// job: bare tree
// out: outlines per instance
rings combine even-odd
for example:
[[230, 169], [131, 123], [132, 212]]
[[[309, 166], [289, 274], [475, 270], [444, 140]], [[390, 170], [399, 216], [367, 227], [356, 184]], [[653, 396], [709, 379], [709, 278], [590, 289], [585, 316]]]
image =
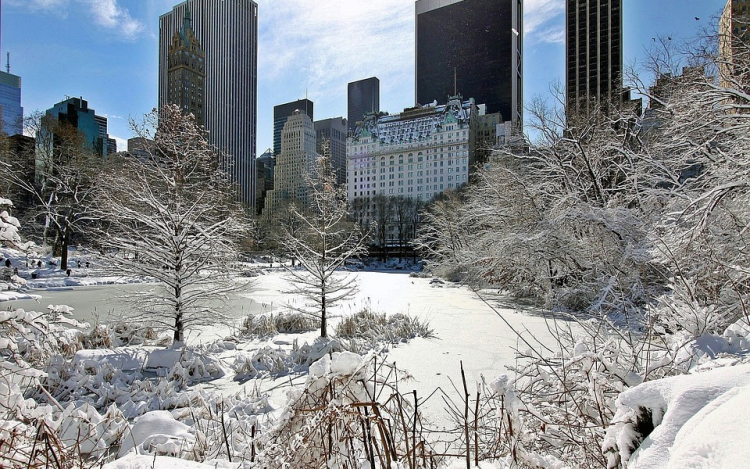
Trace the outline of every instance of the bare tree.
[[393, 217], [393, 207], [391, 198], [382, 194], [378, 194], [372, 198], [372, 209], [373, 219], [375, 223], [376, 241], [381, 249], [382, 257], [382, 261], [386, 260], [389, 241], [389, 232]]
[[215, 301], [238, 286], [234, 280], [239, 258], [238, 243], [247, 232], [248, 224], [241, 209], [232, 198], [232, 189], [217, 151], [207, 143], [207, 132], [197, 124], [192, 115], [183, 115], [177, 106], [169, 105], [146, 116], [142, 124], [132, 123], [137, 136], [154, 141], [147, 148], [147, 156], [138, 159], [127, 157], [119, 159], [105, 176], [98, 195], [99, 211], [106, 222], [103, 244], [118, 253], [112, 260], [123, 272], [151, 277], [159, 281], [161, 288], [146, 294], [139, 302], [137, 318], [154, 322], [172, 330], [174, 341], [183, 341], [185, 331], [201, 325], [215, 324], [226, 317], [214, 306]]
[[26, 129], [36, 136], [36, 170], [34, 178], [30, 178], [26, 158], [22, 155], [16, 155], [11, 165], [5, 167], [3, 173], [7, 180], [27, 194], [31, 194], [43, 223], [43, 242], [53, 245], [53, 254], [61, 257], [60, 269], [67, 269], [68, 247], [74, 234], [87, 232], [96, 222], [96, 216], [90, 211], [103, 161], [94, 151], [85, 147], [83, 134], [69, 123], [59, 121], [51, 116], [36, 112], [26, 120]]
[[327, 319], [330, 308], [355, 293], [357, 286], [355, 278], [338, 271], [350, 259], [364, 254], [366, 238], [357, 225], [347, 221], [348, 209], [345, 188], [337, 186], [335, 176], [328, 162], [328, 157], [319, 158], [308, 179], [309, 187], [309, 205], [306, 211], [292, 205], [292, 213], [301, 225], [298, 231], [285, 230], [283, 242], [286, 252], [299, 262], [300, 269], [288, 269], [288, 276], [293, 285], [293, 292], [302, 295], [309, 303], [295, 309], [321, 318], [321, 337], [327, 337]]

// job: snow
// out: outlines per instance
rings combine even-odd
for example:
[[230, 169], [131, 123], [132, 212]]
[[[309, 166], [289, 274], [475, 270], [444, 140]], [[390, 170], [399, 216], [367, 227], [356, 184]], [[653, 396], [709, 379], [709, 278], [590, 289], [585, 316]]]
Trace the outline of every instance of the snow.
[[332, 354], [332, 359], [330, 363], [330, 371], [333, 375], [340, 376], [346, 376], [355, 374], [363, 365], [363, 360], [360, 355], [350, 352], [341, 352]]
[[74, 365], [86, 366], [92, 364], [99, 366], [106, 364], [122, 371], [138, 371], [144, 368], [147, 355], [150, 359], [150, 355], [143, 348], [133, 347], [123, 347], [115, 350], [107, 349], [89, 349], [77, 351], [74, 356], [73, 361]]
[[[731, 468], [744, 467], [750, 456], [750, 448], [736, 443], [750, 439], [750, 428], [747, 424], [750, 419], [750, 365], [736, 365], [688, 375], [677, 376], [644, 383], [622, 393], [617, 400], [618, 409], [604, 444], [605, 448], [619, 448], [622, 459], [630, 469], [695, 468]], [[627, 441], [632, 441], [635, 435], [633, 424], [640, 409], [650, 409], [655, 429], [643, 441], [635, 452], [630, 455], [627, 446]]]
[[[118, 381], [107, 384], [112, 401], [119, 405], [120, 420], [102, 417], [92, 405], [70, 404], [57, 420], [61, 437], [89, 435], [80, 448], [97, 455], [119, 430], [126, 433], [119, 460], [104, 466], [113, 469], [133, 467], [181, 468], [238, 467], [223, 460], [209, 466], [167, 456], [185, 456], [197, 442], [196, 427], [185, 405], [211, 396], [259, 393], [265, 396], [261, 403], [247, 401], [247, 415], [264, 411], [270, 419], [279, 417], [290, 387], [319, 379], [356, 376], [368, 359], [354, 353], [340, 350], [337, 340], [317, 341], [317, 332], [248, 339], [226, 339], [232, 328], [219, 325], [200, 329], [184, 343], [167, 349], [141, 346], [78, 351], [71, 362], [76, 372], [93, 374], [87, 382], [101, 386], [103, 377], [112, 372]], [[450, 398], [459, 399], [461, 365], [464, 369], [470, 394], [484, 376], [491, 390], [504, 398], [509, 408], [516, 401], [513, 378], [506, 368], [516, 364], [514, 349], [526, 349], [511, 328], [522, 331], [528, 340], [544, 342], [549, 337], [547, 318], [536, 309], [508, 309], [503, 297], [482, 291], [482, 298], [464, 286], [441, 280], [409, 277], [405, 272], [355, 272], [361, 288], [353, 302], [331, 310], [329, 334], [343, 317], [367, 308], [388, 314], [405, 313], [428, 322], [436, 335], [433, 339], [416, 338], [405, 343], [383, 345], [384, 359], [395, 362], [400, 370], [399, 392], [407, 394], [416, 389], [420, 408], [437, 427], [448, 426], [443, 398], [438, 394], [426, 399], [438, 388]], [[750, 438], [750, 430], [745, 424], [750, 418], [750, 365], [718, 367], [733, 364], [725, 354], [745, 351], [750, 340], [750, 329], [741, 320], [720, 336], [707, 334], [690, 343], [679, 352], [692, 360], [693, 374], [643, 383], [619, 395], [615, 425], [609, 430], [604, 447], [619, 455], [630, 469], [741, 467], [750, 454], [735, 443]], [[284, 311], [281, 292], [288, 291], [281, 269], [262, 269], [252, 290], [238, 296], [256, 307], [231, 311], [238, 323], [252, 311]], [[649, 409], [655, 429], [639, 446], [636, 422], [643, 408]], [[171, 389], [161, 380], [152, 391], [145, 380], [132, 389], [129, 381], [149, 371], [173, 384]], [[525, 454], [525, 458], [541, 467], [563, 467], [555, 458], [542, 454]], [[52, 306], [50, 312], [75, 316], [86, 313], [80, 307]], [[585, 343], [580, 341], [573, 347], [576, 357], [590, 354]], [[479, 465], [485, 468], [509, 468], [509, 460]], [[0, 394], [10, 397], [19, 387], [0, 389]], [[50, 412], [26, 402], [29, 412]], [[122, 419], [142, 415], [130, 426]], [[0, 346], [7, 348], [14, 345], [5, 340]], [[727, 438], [726, 428], [732, 428], [732, 438]], [[285, 302], [302, 301], [286, 296]]]
[[142, 469], [146, 468], [153, 469], [228, 469], [237, 467], [240, 465], [227, 463], [219, 464], [208, 462], [204, 464], [177, 458], [161, 456], [163, 457], [158, 457], [131, 454], [103, 466], [102, 469]]
[[137, 419], [130, 432], [130, 436], [126, 436], [123, 444], [119, 452], [119, 458], [134, 450], [138, 454], [178, 455], [189, 446], [195, 443], [195, 436], [191, 434], [189, 426], [176, 420], [169, 411], [154, 411], [145, 414]]

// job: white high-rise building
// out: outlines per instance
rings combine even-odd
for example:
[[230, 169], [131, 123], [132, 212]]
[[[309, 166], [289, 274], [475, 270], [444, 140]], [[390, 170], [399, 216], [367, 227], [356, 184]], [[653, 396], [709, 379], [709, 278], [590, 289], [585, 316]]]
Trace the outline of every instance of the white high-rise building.
[[230, 156], [231, 165], [228, 169], [239, 188], [239, 198], [252, 207], [255, 202], [255, 165], [257, 114], [257, 62], [258, 6], [253, 0], [187, 0], [173, 7], [172, 11], [160, 16], [159, 71], [159, 107], [168, 103], [168, 54], [173, 35], [181, 29], [188, 8], [192, 21], [193, 32], [201, 45], [205, 54], [205, 88], [204, 92], [205, 116], [205, 126], [209, 133], [209, 142]]
[[307, 205], [309, 197], [309, 186], [307, 177], [311, 172], [318, 157], [316, 150], [316, 135], [313, 122], [309, 116], [298, 109], [287, 119], [281, 134], [281, 153], [276, 156], [274, 170], [274, 189], [267, 192], [263, 216], [269, 218], [274, 216], [276, 211], [287, 201], [294, 201], [303, 206]]

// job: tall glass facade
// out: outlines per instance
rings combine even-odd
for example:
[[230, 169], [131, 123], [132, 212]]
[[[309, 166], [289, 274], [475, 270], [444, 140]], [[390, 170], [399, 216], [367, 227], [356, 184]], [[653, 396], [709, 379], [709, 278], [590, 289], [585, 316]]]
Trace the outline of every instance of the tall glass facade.
[[23, 134], [23, 109], [21, 105], [21, 77], [4, 72], [0, 72], [0, 106], [2, 110], [2, 131], [8, 135]]
[[456, 94], [475, 99], [476, 104], [487, 104], [487, 112], [501, 113], [504, 121], [512, 120], [520, 124], [522, 118], [521, 43], [522, 37], [521, 0], [419, 0], [416, 5], [416, 99], [419, 104], [439, 103]]
[[366, 79], [348, 83], [348, 133], [353, 132], [357, 122], [362, 121], [365, 114], [371, 112], [378, 112], [380, 109], [380, 80], [376, 77], [372, 77]]

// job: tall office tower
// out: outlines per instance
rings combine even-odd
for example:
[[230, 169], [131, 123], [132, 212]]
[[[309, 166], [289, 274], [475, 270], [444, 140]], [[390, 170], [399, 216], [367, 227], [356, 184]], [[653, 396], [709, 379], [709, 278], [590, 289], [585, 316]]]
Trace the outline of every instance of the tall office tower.
[[[731, 75], [736, 73], [736, 65], [740, 62], [744, 62], [744, 68], [748, 67], [750, 57], [747, 44], [747, 32], [750, 27], [750, 0], [728, 0], [719, 21], [719, 62], [720, 82], [721, 86], [731, 86]], [[744, 57], [737, 56], [744, 51]]]
[[372, 77], [366, 79], [348, 83], [348, 108], [347, 112], [348, 118], [348, 133], [353, 132], [357, 122], [362, 122], [366, 113], [377, 113], [380, 108], [380, 80], [376, 77]]
[[587, 112], [590, 108], [590, 103], [598, 101], [605, 106], [611, 103], [622, 105], [624, 94], [622, 75], [622, 0], [566, 0], [566, 96], [568, 109], [579, 112]]
[[108, 136], [107, 141], [107, 154], [110, 155], [117, 153], [117, 141], [113, 138], [109, 138]]
[[521, 130], [523, 122], [522, 62], [523, 16], [522, 0], [417, 0], [416, 8], [416, 102], [425, 105], [433, 102], [444, 103], [451, 96], [460, 95], [474, 99], [477, 104], [486, 104], [488, 113], [500, 113], [505, 121], [512, 121], [514, 128]]
[[340, 117], [314, 121], [314, 128], [316, 135], [316, 149], [317, 153], [323, 155], [323, 146], [324, 142], [329, 142], [330, 154], [330, 162], [336, 175], [336, 179], [338, 184], [342, 185], [346, 183], [346, 151], [347, 127], [347, 119]]
[[88, 107], [88, 102], [80, 98], [70, 98], [56, 104], [51, 108], [46, 111], [46, 115], [55, 118], [59, 123], [69, 125], [77, 130], [82, 135], [84, 148], [91, 150], [100, 156], [105, 157], [107, 153], [107, 121], [105, 117], [96, 115], [94, 110]]
[[204, 111], [205, 54], [193, 31], [192, 20], [189, 9], [186, 7], [182, 27], [173, 36], [168, 53], [168, 82], [167, 99], [169, 103], [176, 104], [186, 113], [191, 113], [195, 116], [196, 124], [205, 125]]
[[2, 118], [0, 123], [2, 132], [9, 135], [23, 134], [23, 108], [21, 105], [21, 77], [5, 72], [0, 72], [0, 108]]
[[102, 116], [95, 115], [94, 118], [97, 123], [99, 130], [99, 137], [102, 143], [102, 156], [106, 157], [107, 155], [112, 153], [109, 147], [108, 122], [107, 118]]
[[205, 57], [204, 119], [210, 142], [231, 157], [228, 170], [239, 189], [239, 199], [250, 206], [254, 205], [256, 176], [254, 168], [257, 126], [257, 61], [258, 5], [252, 0], [187, 0], [173, 7], [172, 11], [160, 16], [159, 69], [159, 106], [169, 103], [169, 50], [175, 34], [182, 29], [188, 9], [192, 20], [191, 26], [195, 38], [202, 47]]
[[311, 120], [314, 120], [314, 106], [313, 102], [307, 99], [302, 99], [295, 101], [275, 106], [274, 107], [274, 124], [273, 147], [274, 155], [278, 155], [282, 150], [282, 131], [287, 120], [291, 116], [298, 110], [303, 112], [310, 117]]
[[282, 131], [281, 144], [281, 152], [276, 156], [274, 171], [274, 190], [267, 191], [263, 216], [269, 219], [273, 217], [286, 201], [294, 201], [304, 206], [308, 204], [309, 191], [306, 176], [310, 173], [317, 158], [315, 133], [312, 119], [301, 110], [296, 110], [292, 116], [288, 117]]
[[[8, 54], [8, 62], [6, 68], [7, 72], [0, 72], [0, 130], [7, 135], [23, 135], [23, 109], [21, 105], [21, 78], [10, 73], [10, 54]], [[0, 24], [1, 22], [1, 12], [2, 8], [0, 2]]]

